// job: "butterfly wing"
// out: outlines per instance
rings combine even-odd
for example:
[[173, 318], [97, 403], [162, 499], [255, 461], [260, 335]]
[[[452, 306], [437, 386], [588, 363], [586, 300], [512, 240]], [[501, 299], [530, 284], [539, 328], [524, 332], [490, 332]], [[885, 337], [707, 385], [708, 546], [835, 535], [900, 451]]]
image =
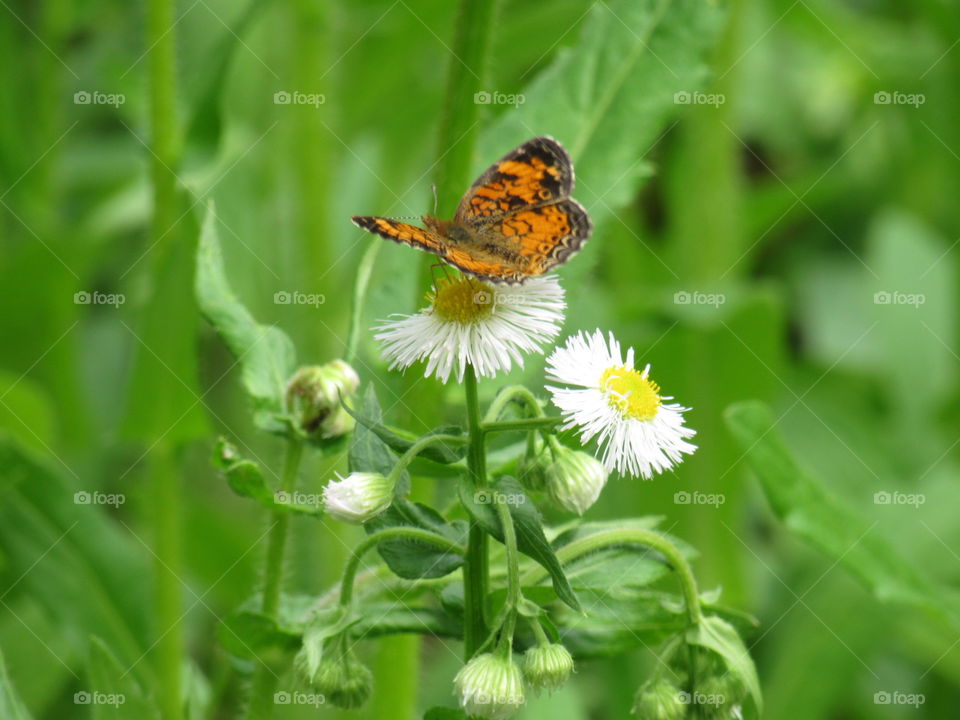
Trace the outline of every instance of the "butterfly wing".
[[478, 242], [482, 245], [493, 246], [499, 244], [504, 253], [508, 252], [513, 254], [511, 265], [515, 268], [515, 277], [505, 281], [519, 282], [526, 277], [540, 275], [565, 262], [582, 247], [591, 234], [592, 223], [585, 209], [573, 199], [566, 199], [561, 201], [537, 207], [522, 209], [484, 226], [478, 233]]
[[442, 237], [432, 231], [402, 222], [386, 218], [365, 216], [353, 216], [352, 220], [355, 225], [370, 232], [399, 243], [409, 245], [446, 258], [449, 247]]
[[484, 172], [471, 187], [460, 202], [454, 222], [473, 227], [484, 226], [522, 209], [560, 201], [569, 197], [574, 187], [574, 173], [572, 163], [565, 149], [554, 139], [547, 137], [536, 137], [524, 143], [503, 157]]

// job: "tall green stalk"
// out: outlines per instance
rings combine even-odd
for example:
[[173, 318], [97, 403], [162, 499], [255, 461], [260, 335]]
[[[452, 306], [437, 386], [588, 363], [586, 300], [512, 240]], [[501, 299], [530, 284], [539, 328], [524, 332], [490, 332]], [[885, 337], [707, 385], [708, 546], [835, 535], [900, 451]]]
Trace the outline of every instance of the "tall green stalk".
[[[183, 715], [181, 682], [184, 644], [181, 621], [182, 610], [181, 585], [181, 484], [173, 447], [165, 442], [156, 448], [152, 479], [155, 552], [155, 599], [156, 628], [160, 635], [156, 650], [157, 673], [160, 689], [157, 694], [163, 720], [180, 720]], [[176, 119], [175, 8], [174, 0], [149, 0], [147, 4], [146, 29], [146, 45], [149, 49], [149, 86], [152, 154], [151, 167], [153, 198], [153, 241], [164, 240], [159, 249], [172, 242], [171, 231], [177, 223], [176, 178], [170, 170], [178, 165], [179, 139]]]
[[[285, 563], [285, 554], [289, 532], [290, 513], [275, 511], [272, 516], [265, 560], [264, 577], [261, 602], [261, 612], [268, 617], [276, 619], [280, 601]], [[255, 671], [247, 713], [248, 720], [265, 720], [272, 716], [274, 704], [273, 698], [277, 677], [273, 668], [260, 663]], [[286, 456], [279, 490], [290, 496], [296, 489], [298, 471], [303, 451], [303, 445], [299, 440], [289, 439], [287, 446]]]
[[[465, 602], [464, 606], [465, 618], [465, 655], [469, 659], [485, 639], [487, 630], [484, 614], [484, 604], [487, 593], [488, 571], [488, 558], [487, 535], [475, 521], [471, 520], [466, 561], [463, 569]], [[481, 424], [476, 374], [472, 366], [468, 365], [464, 376], [469, 443], [467, 455], [468, 470], [474, 487], [481, 488], [486, 484], [486, 464], [484, 434]]]

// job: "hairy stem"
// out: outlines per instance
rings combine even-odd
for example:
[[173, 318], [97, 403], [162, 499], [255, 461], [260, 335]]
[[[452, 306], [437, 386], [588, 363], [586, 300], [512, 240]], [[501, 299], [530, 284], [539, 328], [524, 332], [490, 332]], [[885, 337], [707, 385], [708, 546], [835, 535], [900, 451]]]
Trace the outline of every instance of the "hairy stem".
[[[653, 531], [633, 528], [618, 528], [597, 533], [574, 541], [556, 551], [557, 557], [563, 565], [578, 558], [607, 547], [632, 544], [642, 545], [658, 551], [665, 557], [679, 579], [690, 626], [698, 624], [702, 621], [702, 614], [696, 582], [690, 566], [678, 548], [665, 537]], [[538, 566], [528, 571], [522, 580], [522, 584], [535, 584], [546, 577], [548, 573]]]
[[345, 568], [341, 584], [340, 605], [345, 608], [352, 602], [355, 578], [363, 555], [368, 551], [385, 541], [398, 538], [404, 538], [430, 544], [452, 553], [463, 555], [467, 552], [466, 548], [440, 534], [419, 528], [398, 526], [384, 529], [369, 535], [354, 551]]
[[[269, 532], [264, 574], [264, 582], [260, 609], [265, 616], [276, 619], [281, 594], [284, 568], [284, 559], [291, 515], [285, 512], [275, 511], [272, 516], [272, 525]], [[248, 720], [264, 720], [271, 717], [274, 705], [273, 698], [277, 677], [272, 668], [262, 663], [257, 667], [252, 684], [250, 702], [247, 713]], [[297, 474], [303, 450], [303, 444], [291, 438], [288, 443], [280, 490], [291, 495], [296, 489]]]
[[[473, 656], [487, 634], [484, 611], [488, 579], [487, 535], [475, 520], [471, 520], [466, 561], [463, 569], [465, 605], [465, 654], [468, 659]], [[481, 426], [476, 373], [472, 366], [468, 365], [465, 373], [464, 386], [466, 397], [467, 423], [470, 442], [467, 455], [468, 471], [475, 488], [483, 488], [486, 484], [486, 462], [484, 436]]]

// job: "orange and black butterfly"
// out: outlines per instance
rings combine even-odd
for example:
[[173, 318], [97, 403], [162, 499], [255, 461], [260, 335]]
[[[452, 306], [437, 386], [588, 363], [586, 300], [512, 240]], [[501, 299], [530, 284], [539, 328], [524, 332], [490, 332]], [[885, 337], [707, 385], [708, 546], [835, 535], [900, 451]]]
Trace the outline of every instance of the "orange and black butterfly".
[[380, 236], [433, 253], [462, 271], [485, 281], [514, 284], [544, 273], [568, 260], [590, 237], [592, 224], [586, 210], [570, 197], [574, 186], [574, 171], [569, 155], [557, 141], [548, 137], [538, 137], [524, 143], [491, 166], [471, 187], [460, 202], [453, 220], [442, 220], [426, 215], [422, 219], [426, 229], [388, 218], [361, 216], [351, 218], [356, 225]]

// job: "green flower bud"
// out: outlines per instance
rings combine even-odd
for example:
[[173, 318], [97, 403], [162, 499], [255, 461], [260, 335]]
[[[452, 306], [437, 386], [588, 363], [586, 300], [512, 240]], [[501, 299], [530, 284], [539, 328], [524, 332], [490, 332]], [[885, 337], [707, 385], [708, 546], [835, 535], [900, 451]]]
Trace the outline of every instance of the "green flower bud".
[[528, 683], [537, 692], [544, 690], [552, 691], [560, 688], [567, 680], [574, 667], [573, 657], [563, 645], [551, 643], [532, 647], [525, 652], [523, 670]]
[[460, 706], [468, 716], [490, 720], [505, 720], [513, 716], [525, 702], [523, 673], [519, 667], [513, 663], [512, 657], [501, 657], [487, 652], [473, 658], [462, 668], [454, 679], [455, 693], [458, 698]]
[[[323, 659], [312, 676], [306, 678], [313, 689], [325, 697], [325, 702], [342, 709], [355, 709], [364, 704], [370, 697], [372, 690], [372, 673], [352, 653], [347, 652], [338, 658]], [[304, 665], [298, 662], [298, 667], [303, 673]]]
[[632, 712], [642, 720], [682, 720], [687, 714], [688, 704], [684, 702], [683, 694], [678, 688], [668, 681], [662, 680], [652, 684], [647, 684], [641, 687], [637, 694]]
[[553, 461], [547, 466], [545, 476], [547, 492], [554, 503], [567, 510], [581, 515], [597, 500], [607, 480], [609, 473], [602, 463], [587, 453], [570, 449], [556, 443], [553, 447]]
[[385, 511], [392, 503], [394, 492], [394, 484], [386, 477], [378, 473], [355, 472], [328, 483], [323, 491], [323, 501], [326, 512], [333, 518], [350, 524], [363, 524]]
[[328, 440], [347, 434], [354, 428], [355, 421], [342, 407], [340, 400], [352, 396], [359, 386], [360, 380], [353, 368], [342, 360], [335, 360], [321, 366], [308, 366], [300, 368], [288, 382], [286, 393], [287, 411], [294, 419], [299, 429], [311, 439]]

